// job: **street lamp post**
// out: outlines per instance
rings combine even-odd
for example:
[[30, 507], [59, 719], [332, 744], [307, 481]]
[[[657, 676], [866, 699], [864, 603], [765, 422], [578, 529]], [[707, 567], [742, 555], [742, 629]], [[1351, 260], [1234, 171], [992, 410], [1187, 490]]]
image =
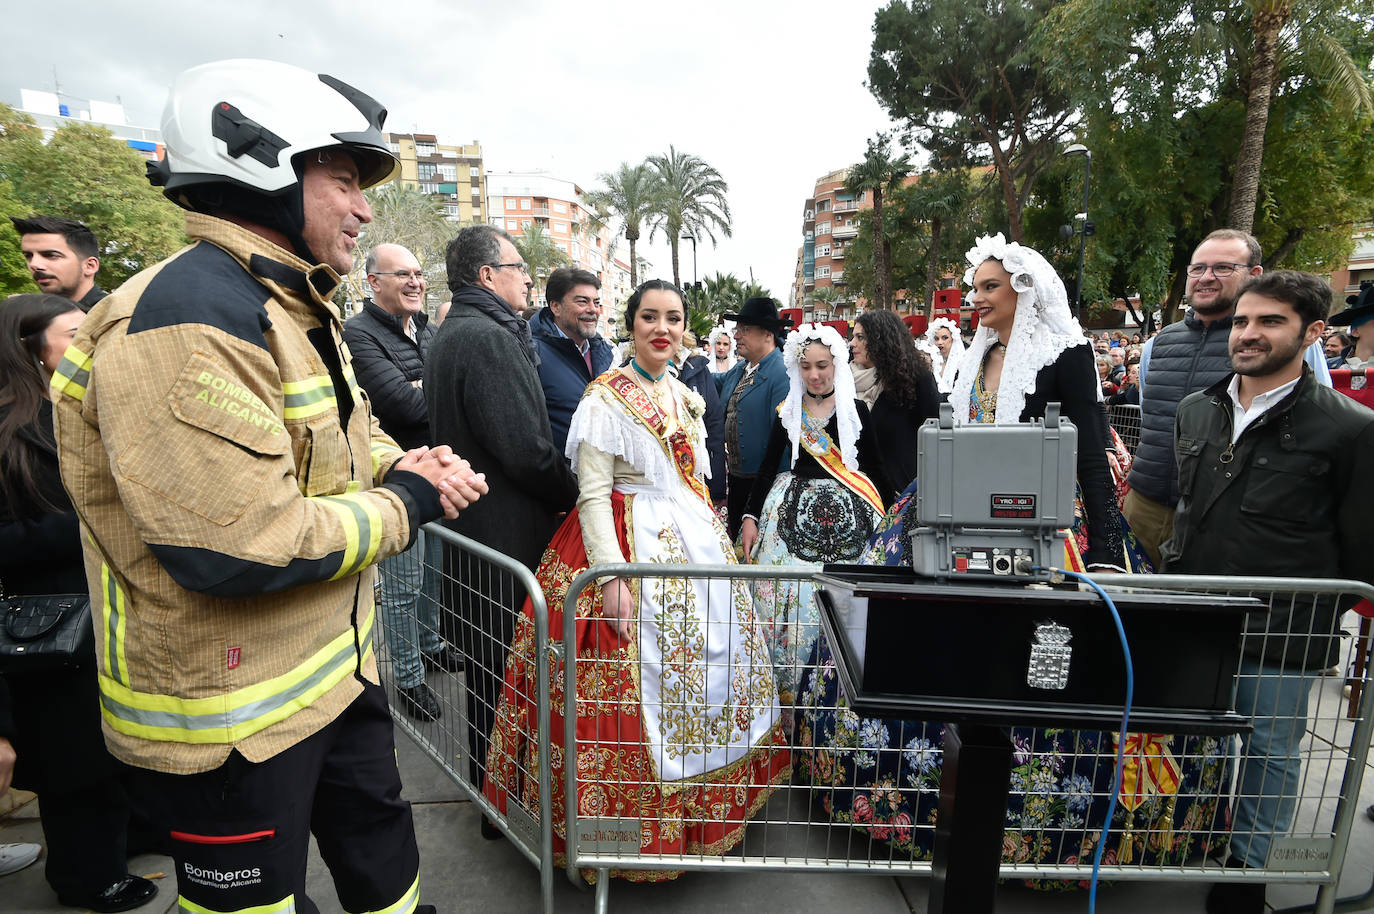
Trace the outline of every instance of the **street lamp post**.
[[681, 239], [690, 241], [692, 246], [693, 256], [693, 286], [695, 289], [697, 282], [697, 257], [696, 240], [694, 235], [682, 235]]
[[1086, 237], [1093, 232], [1093, 227], [1088, 217], [1088, 207], [1090, 186], [1091, 152], [1085, 145], [1075, 143], [1065, 149], [1063, 155], [1067, 157], [1081, 155], [1084, 159], [1085, 171], [1083, 188], [1082, 211], [1077, 218], [1082, 220], [1078, 231], [1080, 244], [1078, 253], [1077, 274], [1073, 309], [1075, 316], [1080, 316], [1083, 303], [1082, 294]]

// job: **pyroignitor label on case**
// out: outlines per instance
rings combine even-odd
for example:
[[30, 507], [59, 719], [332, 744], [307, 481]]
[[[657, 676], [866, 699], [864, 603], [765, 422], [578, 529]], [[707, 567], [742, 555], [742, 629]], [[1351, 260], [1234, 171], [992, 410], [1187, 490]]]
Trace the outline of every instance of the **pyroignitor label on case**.
[[584, 818], [577, 821], [577, 846], [580, 854], [614, 855], [638, 856], [641, 849], [642, 824], [638, 818]]
[[1037, 496], [1033, 494], [991, 494], [990, 516], [994, 518], [1015, 519], [1034, 519], [1038, 516], [1036, 508]]
[[1335, 839], [1328, 837], [1274, 837], [1271, 842], [1265, 869], [1280, 871], [1323, 871], [1329, 868]]

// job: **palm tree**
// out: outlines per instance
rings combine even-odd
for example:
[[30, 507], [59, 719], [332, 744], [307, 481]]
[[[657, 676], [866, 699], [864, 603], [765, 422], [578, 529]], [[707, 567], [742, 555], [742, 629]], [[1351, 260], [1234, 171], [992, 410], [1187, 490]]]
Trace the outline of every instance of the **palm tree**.
[[892, 309], [892, 278], [891, 249], [885, 234], [883, 219], [883, 202], [884, 192], [898, 185], [913, 170], [908, 156], [904, 154], [895, 159], [891, 157], [888, 133], [881, 133], [868, 141], [864, 160], [849, 170], [844, 189], [857, 195], [870, 190], [873, 195], [872, 219], [875, 298], [878, 308]]
[[704, 235], [715, 245], [717, 230], [727, 238], [731, 235], [730, 212], [726, 197], [728, 185], [716, 169], [695, 155], [677, 152], [671, 144], [668, 155], [650, 156], [647, 163], [656, 175], [661, 190], [650, 214], [651, 238], [663, 231], [670, 245], [674, 283], [681, 288], [679, 265], [679, 241], [685, 231], [699, 239]]
[[717, 271], [715, 275], [704, 277], [704, 286], [709, 305], [717, 315], [738, 310], [746, 299], [743, 294], [744, 284], [733, 273], [725, 274]]
[[[550, 236], [539, 223], [535, 222], [523, 229], [522, 235], [515, 239], [515, 246], [528, 267], [530, 276], [534, 281], [536, 288], [542, 286], [553, 270], [571, 262], [567, 254], [557, 248]], [[532, 304], [533, 288], [527, 294], [527, 298]]]
[[643, 223], [649, 218], [658, 195], [658, 185], [655, 172], [646, 164], [632, 166], [622, 162], [615, 173], [602, 173], [597, 178], [607, 186], [605, 190], [592, 191], [587, 196], [588, 205], [600, 211], [617, 215], [621, 221], [624, 236], [629, 243], [630, 288], [637, 288], [639, 281], [639, 260], [636, 254], [636, 244], [640, 237]]
[[1245, 0], [1251, 11], [1251, 30], [1253, 40], [1246, 94], [1246, 116], [1240, 149], [1237, 154], [1227, 226], [1247, 232], [1252, 230], [1257, 201], [1267, 121], [1274, 88], [1279, 81], [1281, 54], [1286, 51], [1296, 58], [1306, 58], [1304, 67], [1321, 81], [1327, 96], [1341, 110], [1351, 113], [1374, 110], [1374, 95], [1357, 62], [1320, 24], [1294, 20], [1297, 30], [1288, 47], [1284, 47], [1283, 30], [1293, 16], [1294, 0]]
[[826, 320], [833, 317], [835, 304], [840, 300], [839, 292], [833, 285], [815, 288], [811, 296], [813, 308], [813, 320], [815, 316], [814, 311], [818, 309], [824, 312]]

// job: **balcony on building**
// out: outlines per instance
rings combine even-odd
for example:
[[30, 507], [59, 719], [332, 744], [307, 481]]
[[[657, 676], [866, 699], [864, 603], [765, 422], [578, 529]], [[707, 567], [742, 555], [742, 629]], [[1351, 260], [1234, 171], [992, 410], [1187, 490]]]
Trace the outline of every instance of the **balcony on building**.
[[833, 260], [843, 260], [845, 257], [845, 245], [837, 244], [832, 246], [830, 256]]
[[859, 201], [843, 201], [837, 200], [834, 205], [833, 211], [837, 213], [856, 212], [860, 207]]
[[833, 226], [831, 234], [835, 238], [848, 238], [855, 237], [858, 232], [858, 226], [853, 224], [849, 225], [837, 225]]
[[811, 209], [804, 210], [804, 223], [808, 224], [814, 222], [815, 216], [815, 211]]
[[832, 272], [830, 276], [832, 284], [837, 285], [843, 285], [846, 281], [843, 272], [839, 271], [840, 272]]

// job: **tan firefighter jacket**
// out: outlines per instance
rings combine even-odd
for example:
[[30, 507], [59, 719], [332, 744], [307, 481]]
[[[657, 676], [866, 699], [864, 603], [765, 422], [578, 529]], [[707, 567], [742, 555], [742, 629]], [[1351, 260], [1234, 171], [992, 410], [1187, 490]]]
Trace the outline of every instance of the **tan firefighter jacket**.
[[233, 223], [188, 213], [189, 247], [134, 277], [91, 311], [52, 379], [55, 424], [62, 476], [80, 517], [96, 634], [100, 694], [106, 739], [115, 755], [132, 764], [175, 774], [215, 769], [235, 748], [252, 762], [267, 759], [325, 726], [361, 692], [361, 678], [375, 683], [373, 583], [375, 562], [405, 549], [420, 525], [442, 514], [436, 491], [418, 474], [388, 471], [403, 454], [375, 423], [367, 397], [357, 386], [331, 295], [339, 282], [333, 269], [308, 264]]

